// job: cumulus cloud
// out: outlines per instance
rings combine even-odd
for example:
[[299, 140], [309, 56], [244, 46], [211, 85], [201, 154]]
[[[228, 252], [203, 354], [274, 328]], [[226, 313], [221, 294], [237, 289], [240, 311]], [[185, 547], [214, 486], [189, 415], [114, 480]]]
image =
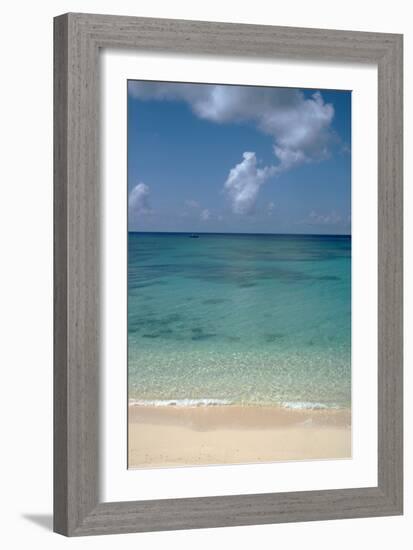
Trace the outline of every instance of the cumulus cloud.
[[244, 152], [242, 161], [230, 170], [228, 177], [224, 185], [224, 188], [230, 198], [233, 212], [239, 214], [249, 214], [253, 211], [258, 193], [260, 188], [273, 172], [273, 169], [268, 167], [258, 168], [256, 156], [254, 152]]
[[[129, 95], [140, 99], [185, 101], [197, 117], [217, 123], [240, 122], [250, 122], [260, 131], [270, 136], [273, 141], [274, 165], [260, 169], [256, 169], [256, 161], [245, 157], [254, 153], [244, 153], [244, 160], [232, 169], [225, 185], [232, 199], [233, 212], [248, 213], [253, 207], [263, 180], [304, 163], [323, 159], [328, 157], [332, 134], [331, 125], [334, 115], [334, 109], [331, 104], [325, 103], [320, 92], [315, 92], [309, 97], [298, 89], [242, 86], [231, 86], [196, 84], [174, 84], [133, 82], [129, 84]], [[245, 174], [237, 183], [237, 172]], [[236, 188], [243, 189], [238, 199]], [[254, 169], [257, 180], [253, 177]], [[231, 180], [233, 184], [227, 183]]]
[[200, 215], [201, 220], [203, 221], [207, 221], [211, 218], [211, 214], [209, 210], [207, 209], [203, 209]]
[[131, 216], [146, 214], [151, 212], [149, 200], [150, 191], [149, 186], [143, 183], [138, 183], [132, 190], [129, 195], [128, 204], [129, 208], [129, 212]]
[[328, 154], [328, 146], [331, 136], [331, 123], [334, 116], [334, 109], [331, 104], [325, 103], [320, 92], [316, 92], [307, 98], [299, 89], [244, 86], [166, 83], [145, 83], [136, 81], [129, 84], [129, 92], [131, 96], [141, 99], [186, 101], [198, 117], [218, 123], [250, 121], [261, 131], [272, 136], [274, 140], [274, 155], [287, 168], [298, 162], [323, 158]]

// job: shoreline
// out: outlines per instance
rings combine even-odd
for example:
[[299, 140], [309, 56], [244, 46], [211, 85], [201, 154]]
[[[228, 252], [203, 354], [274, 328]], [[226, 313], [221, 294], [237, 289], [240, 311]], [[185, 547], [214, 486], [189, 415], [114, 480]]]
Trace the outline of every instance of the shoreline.
[[202, 406], [160, 406], [129, 404], [128, 409], [128, 468], [146, 468], [224, 464], [260, 463], [293, 460], [338, 459], [351, 458], [351, 409], [294, 409], [277, 406], [256, 406], [224, 405]]

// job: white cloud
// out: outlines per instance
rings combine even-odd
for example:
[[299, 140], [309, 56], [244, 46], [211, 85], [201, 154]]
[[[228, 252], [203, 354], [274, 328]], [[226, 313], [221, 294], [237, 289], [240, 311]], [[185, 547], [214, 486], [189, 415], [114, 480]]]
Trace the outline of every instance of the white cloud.
[[207, 209], [203, 209], [200, 215], [201, 220], [203, 221], [207, 221], [211, 218], [211, 214], [209, 210]]
[[306, 97], [299, 89], [245, 86], [231, 86], [196, 84], [170, 84], [133, 82], [128, 85], [131, 96], [141, 99], [170, 100], [178, 100], [187, 102], [198, 117], [219, 123], [248, 121], [253, 123], [259, 130], [272, 136], [274, 141], [274, 154], [285, 170], [300, 162], [325, 158], [328, 154], [328, 146], [331, 136], [331, 123], [334, 116], [333, 105], [325, 103], [320, 92], [313, 93], [311, 97]]
[[149, 201], [149, 197], [150, 193], [149, 186], [143, 183], [138, 183], [132, 190], [129, 195], [128, 202], [130, 216], [146, 214], [151, 212]]
[[[225, 184], [225, 189], [230, 193], [234, 212], [249, 213], [253, 208], [261, 185], [266, 179], [303, 163], [320, 160], [329, 156], [329, 145], [332, 135], [331, 125], [334, 115], [333, 105], [325, 103], [320, 92], [315, 92], [308, 98], [299, 89], [244, 86], [232, 86], [193, 84], [167, 84], [134, 82], [129, 84], [129, 91], [131, 95], [140, 99], [171, 100], [186, 102], [197, 117], [218, 123], [239, 122], [250, 122], [260, 131], [272, 137], [275, 160], [274, 165], [256, 169], [255, 153], [244, 153], [244, 160], [233, 168]], [[247, 159], [245, 154], [254, 156]]]
[[253, 211], [259, 190], [262, 185], [272, 173], [272, 168], [257, 168], [257, 160], [254, 152], [244, 152], [242, 161], [230, 170], [228, 177], [224, 185], [224, 188], [230, 199], [233, 212], [239, 214], [249, 214]]

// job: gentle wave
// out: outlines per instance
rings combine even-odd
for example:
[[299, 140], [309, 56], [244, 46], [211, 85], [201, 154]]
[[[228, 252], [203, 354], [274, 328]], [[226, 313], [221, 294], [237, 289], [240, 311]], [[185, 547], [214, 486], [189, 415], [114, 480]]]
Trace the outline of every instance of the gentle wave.
[[323, 403], [317, 402], [307, 402], [293, 401], [291, 402], [282, 402], [281, 405], [282, 407], [292, 409], [307, 409], [314, 410], [335, 409], [340, 408], [336, 405], [328, 405]]
[[199, 399], [180, 399], [158, 400], [137, 400], [133, 399], [129, 400], [129, 404], [133, 406], [147, 406], [164, 407], [168, 406], [183, 407], [193, 407], [210, 406], [229, 405], [233, 402], [224, 399], [204, 398]]

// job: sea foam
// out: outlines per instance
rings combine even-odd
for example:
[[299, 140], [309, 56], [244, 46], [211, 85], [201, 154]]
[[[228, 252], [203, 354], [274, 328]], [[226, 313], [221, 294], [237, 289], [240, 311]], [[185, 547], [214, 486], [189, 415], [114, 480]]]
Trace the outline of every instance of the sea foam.
[[281, 402], [281, 406], [285, 408], [294, 409], [319, 410], [330, 409], [336, 409], [339, 407], [336, 405], [328, 405], [323, 403], [315, 402], [289, 401], [291, 402]]
[[133, 406], [145, 406], [164, 407], [168, 406], [183, 407], [194, 407], [209, 406], [230, 405], [231, 401], [223, 399], [209, 398], [200, 398], [198, 399], [179, 399], [157, 400], [142, 400], [130, 399], [129, 404]]

